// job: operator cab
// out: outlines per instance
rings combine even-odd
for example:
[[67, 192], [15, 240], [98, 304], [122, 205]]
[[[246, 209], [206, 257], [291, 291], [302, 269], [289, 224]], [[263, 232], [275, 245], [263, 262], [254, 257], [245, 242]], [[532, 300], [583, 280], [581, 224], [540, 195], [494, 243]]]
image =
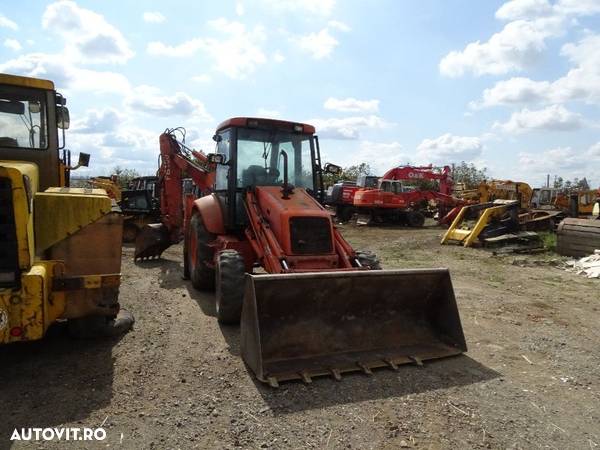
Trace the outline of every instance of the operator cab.
[[322, 195], [322, 174], [318, 141], [314, 127], [310, 125], [277, 120], [253, 118], [232, 118], [220, 124], [213, 139], [217, 142], [216, 154], [223, 155], [223, 162], [216, 167], [215, 192], [225, 204], [235, 203], [234, 208], [224, 208], [231, 213], [226, 220], [230, 227], [238, 227], [248, 223], [243, 203], [243, 197], [246, 190], [258, 186], [282, 186], [287, 182], [288, 189], [303, 188], [314, 197]]
[[[41, 191], [51, 186], [67, 186], [70, 167], [70, 153], [66, 150], [59, 154], [60, 150], [64, 149], [64, 130], [69, 128], [69, 113], [66, 107], [66, 99], [55, 90], [53, 82], [47, 80], [4, 74], [0, 74], [0, 160], [35, 162], [39, 169]], [[85, 154], [81, 165], [86, 165]], [[61, 139], [58, 132], [59, 129], [63, 130]]]

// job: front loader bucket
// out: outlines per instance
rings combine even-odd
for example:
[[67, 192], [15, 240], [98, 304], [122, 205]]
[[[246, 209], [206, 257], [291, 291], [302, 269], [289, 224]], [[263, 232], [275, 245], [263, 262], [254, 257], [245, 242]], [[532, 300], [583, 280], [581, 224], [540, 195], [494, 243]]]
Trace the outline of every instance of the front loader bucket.
[[259, 380], [277, 386], [279, 381], [297, 379], [310, 383], [311, 377], [327, 375], [340, 379], [342, 373], [359, 370], [369, 374], [372, 368], [387, 366], [396, 369], [397, 365], [460, 354], [467, 350], [448, 269], [416, 269], [412, 270], [375, 270], [267, 275], [247, 275], [241, 325], [242, 356]]
[[149, 224], [143, 227], [136, 237], [134, 258], [135, 260], [139, 259], [154, 258], [160, 257], [163, 251], [171, 245], [168, 229], [163, 224], [159, 223], [154, 224]]

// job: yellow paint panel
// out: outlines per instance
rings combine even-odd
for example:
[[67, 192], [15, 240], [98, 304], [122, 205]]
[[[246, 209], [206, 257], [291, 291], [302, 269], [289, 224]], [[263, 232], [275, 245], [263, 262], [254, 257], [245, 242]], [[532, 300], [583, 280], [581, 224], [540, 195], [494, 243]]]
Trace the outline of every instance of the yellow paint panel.
[[0, 161], [0, 177], [10, 178], [13, 191], [13, 205], [17, 238], [19, 267], [23, 270], [29, 270], [34, 258], [33, 206], [31, 197], [28, 198], [27, 191], [24, 184], [24, 176], [28, 177], [30, 183], [31, 195], [35, 194], [38, 188], [39, 175], [37, 165], [30, 163], [18, 162]]
[[36, 194], [34, 203], [35, 221], [36, 255], [107, 214], [111, 211], [112, 203], [110, 199], [103, 190], [89, 190], [77, 188], [50, 188], [44, 192]]
[[17, 86], [30, 87], [49, 90], [55, 90], [54, 82], [48, 80], [28, 77], [25, 77], [7, 74], [0, 74], [0, 84], [8, 84]]

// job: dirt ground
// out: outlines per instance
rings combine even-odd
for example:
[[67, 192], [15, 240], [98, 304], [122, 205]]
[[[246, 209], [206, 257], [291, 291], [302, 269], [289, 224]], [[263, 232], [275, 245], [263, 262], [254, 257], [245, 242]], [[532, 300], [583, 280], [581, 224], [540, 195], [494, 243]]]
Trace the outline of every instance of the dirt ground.
[[[239, 354], [239, 328], [218, 326], [211, 295], [194, 291], [189, 282], [181, 280], [181, 246], [171, 247], [162, 260], [134, 265], [132, 248], [124, 248], [121, 303], [136, 315], [135, 329], [121, 338], [107, 341], [71, 341], [59, 325], [44, 341], [0, 348], [0, 448], [11, 448], [8, 438], [15, 427], [103, 426], [107, 432], [106, 442], [86, 444], [86, 448], [168, 449], [213, 448], [440, 449], [469, 448], [514, 449], [600, 449], [600, 280], [591, 280], [539, 263], [556, 255], [494, 256], [486, 251], [439, 245], [440, 229], [358, 228], [348, 225], [341, 228], [355, 248], [376, 251], [386, 268], [450, 267], [468, 347], [468, 354], [415, 366], [402, 366], [398, 372], [382, 368], [369, 377], [361, 373], [345, 376], [341, 382], [319, 377], [310, 385], [292, 381], [275, 390], [256, 381], [244, 365]], [[12, 448], [57, 448], [65, 443], [12, 443]]]

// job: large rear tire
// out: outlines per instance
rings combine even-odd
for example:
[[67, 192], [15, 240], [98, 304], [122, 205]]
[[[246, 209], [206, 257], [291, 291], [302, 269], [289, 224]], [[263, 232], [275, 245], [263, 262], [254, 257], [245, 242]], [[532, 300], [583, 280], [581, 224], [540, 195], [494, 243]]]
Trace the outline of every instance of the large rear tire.
[[205, 229], [199, 214], [194, 214], [190, 221], [190, 233], [188, 241], [188, 248], [184, 248], [184, 256], [187, 261], [187, 267], [184, 263], [184, 275], [188, 274], [194, 288], [200, 290], [214, 290], [215, 286], [215, 270], [207, 265], [213, 262], [214, 250], [208, 245], [215, 237]]
[[425, 221], [425, 217], [421, 212], [417, 211], [409, 211], [407, 215], [407, 221], [410, 227], [420, 228], [423, 227]]
[[370, 269], [375, 270], [381, 270], [382, 268], [379, 260], [375, 254], [369, 251], [356, 251], [356, 255], [359, 262], [362, 266], [370, 267]]
[[242, 309], [244, 293], [244, 286], [245, 266], [243, 257], [240, 253], [234, 250], [227, 249], [220, 252], [217, 259], [216, 270], [216, 308], [217, 318], [220, 323], [227, 324], [236, 324], [240, 321]]

